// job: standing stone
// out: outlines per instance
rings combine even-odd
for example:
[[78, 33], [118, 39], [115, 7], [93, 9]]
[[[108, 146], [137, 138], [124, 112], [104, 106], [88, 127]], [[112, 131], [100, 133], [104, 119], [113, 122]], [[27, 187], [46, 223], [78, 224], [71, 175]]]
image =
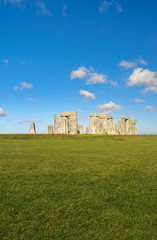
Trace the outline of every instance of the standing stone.
[[29, 130], [30, 132], [30, 134], [36, 134], [35, 124], [36, 123], [32, 122]]
[[87, 126], [86, 129], [86, 134], [89, 134], [89, 130]]
[[115, 124], [112, 116], [108, 116], [108, 123], [107, 134], [117, 134], [117, 125]]
[[50, 123], [48, 126], [48, 134], [53, 134], [53, 127]]
[[70, 134], [77, 134], [77, 115], [75, 116], [70, 116], [70, 129], [69, 130]]
[[78, 132], [79, 134], [83, 134], [83, 125], [78, 125]]
[[102, 130], [101, 128], [101, 134], [107, 134], [107, 114], [103, 114], [100, 116], [101, 122], [101, 126]]
[[90, 114], [89, 125], [89, 134], [95, 134], [95, 117]]
[[136, 121], [138, 120], [135, 119], [130, 120], [132, 123], [132, 134], [137, 135], [138, 133], [136, 125]]
[[58, 132], [58, 117], [56, 113], [54, 116], [54, 133], [57, 134]]

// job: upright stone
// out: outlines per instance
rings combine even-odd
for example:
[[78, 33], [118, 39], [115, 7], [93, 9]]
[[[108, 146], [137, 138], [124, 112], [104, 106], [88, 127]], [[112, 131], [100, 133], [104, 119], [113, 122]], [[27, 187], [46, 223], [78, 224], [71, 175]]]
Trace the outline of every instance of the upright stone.
[[70, 129], [69, 130], [70, 134], [77, 134], [77, 127], [78, 129], [77, 122], [77, 112], [75, 116], [74, 115], [70, 116], [70, 122], [69, 126], [70, 124]]
[[79, 134], [83, 134], [83, 125], [78, 125], [78, 132]]
[[35, 124], [36, 123], [32, 122], [29, 130], [30, 132], [30, 134], [36, 134]]
[[89, 134], [89, 130], [87, 126], [86, 129], [86, 134]]
[[56, 113], [54, 116], [54, 133], [57, 134], [58, 132], [58, 117]]
[[48, 134], [53, 134], [53, 127], [50, 123], [48, 126]]

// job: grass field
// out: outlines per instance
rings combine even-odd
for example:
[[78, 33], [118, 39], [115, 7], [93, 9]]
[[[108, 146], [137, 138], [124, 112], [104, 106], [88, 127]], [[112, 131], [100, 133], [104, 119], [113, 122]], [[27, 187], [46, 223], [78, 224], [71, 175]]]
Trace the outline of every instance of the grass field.
[[35, 240], [63, 239], [102, 240], [157, 240], [156, 223], [156, 188], [157, 140], [157, 136], [108, 136], [80, 135], [76, 136], [56, 135], [0, 135], [1, 190], [1, 198], [0, 202], [1, 206], [1, 239], [12, 240]]

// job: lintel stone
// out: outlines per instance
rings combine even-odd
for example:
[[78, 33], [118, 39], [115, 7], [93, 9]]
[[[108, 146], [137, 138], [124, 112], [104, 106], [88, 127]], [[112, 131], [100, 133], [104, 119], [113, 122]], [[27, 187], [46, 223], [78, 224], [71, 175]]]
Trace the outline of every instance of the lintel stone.
[[77, 116], [77, 112], [61, 112], [60, 115], [62, 117], [68, 117], [73, 116]]

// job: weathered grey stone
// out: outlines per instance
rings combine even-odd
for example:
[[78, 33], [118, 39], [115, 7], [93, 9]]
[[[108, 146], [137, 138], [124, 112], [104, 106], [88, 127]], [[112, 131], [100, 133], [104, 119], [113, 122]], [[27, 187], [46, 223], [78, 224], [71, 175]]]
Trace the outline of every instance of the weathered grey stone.
[[121, 119], [129, 120], [129, 117], [125, 116], [122, 116]]
[[53, 134], [53, 127], [50, 123], [48, 126], [48, 134]]
[[70, 115], [69, 128], [69, 133], [72, 134], [77, 134], [77, 127], [78, 129], [77, 124], [77, 115], [75, 116], [76, 115], [72, 115], [71, 117]]
[[83, 125], [78, 125], [78, 132], [79, 134], [83, 134]]
[[57, 134], [58, 132], [58, 117], [56, 113], [54, 116], [54, 133]]
[[113, 118], [111, 118], [111, 115], [108, 120], [108, 123], [107, 134], [117, 134], [116, 124], [114, 122]]
[[77, 134], [78, 127], [77, 124], [77, 113], [75, 112], [61, 112], [60, 114], [61, 118], [58, 119], [56, 113], [54, 118], [55, 128], [55, 133], [64, 134]]
[[60, 115], [62, 117], [66, 117], [77, 116], [77, 112], [61, 112]]
[[36, 134], [35, 123], [33, 121], [30, 126], [30, 131], [29, 129], [30, 134]]
[[126, 117], [122, 116], [120, 120], [118, 122], [118, 130], [119, 134], [124, 135], [124, 134], [127, 135], [137, 134], [136, 119], [134, 119], [130, 120], [129, 117]]

